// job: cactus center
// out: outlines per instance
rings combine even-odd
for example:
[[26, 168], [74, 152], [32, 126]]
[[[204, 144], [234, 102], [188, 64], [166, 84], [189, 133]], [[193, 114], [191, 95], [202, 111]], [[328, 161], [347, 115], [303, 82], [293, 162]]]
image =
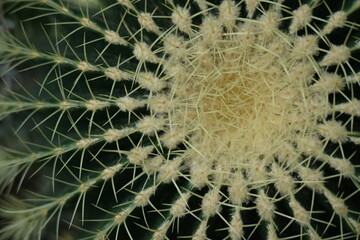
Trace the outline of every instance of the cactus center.
[[[210, 42], [205, 38], [199, 38], [189, 43], [183, 58], [182, 70], [175, 74], [171, 82], [172, 86], [171, 93], [177, 100], [177, 105], [169, 116], [171, 123], [181, 128], [189, 137], [186, 154], [190, 154], [191, 164], [196, 164], [209, 169], [220, 167], [226, 172], [231, 172], [233, 168], [247, 171], [257, 161], [260, 165], [264, 162], [271, 163], [284, 146], [295, 143], [299, 128], [306, 132], [307, 123], [298, 121], [299, 116], [306, 115], [312, 120], [316, 119], [316, 115], [312, 118], [307, 103], [311, 94], [306, 90], [314, 74], [314, 68], [311, 62], [305, 59], [293, 58], [293, 36], [285, 36], [275, 33], [259, 34], [257, 23], [243, 28], [239, 27], [238, 31], [223, 33], [221, 38]], [[299, 78], [299, 70], [303, 74]]]

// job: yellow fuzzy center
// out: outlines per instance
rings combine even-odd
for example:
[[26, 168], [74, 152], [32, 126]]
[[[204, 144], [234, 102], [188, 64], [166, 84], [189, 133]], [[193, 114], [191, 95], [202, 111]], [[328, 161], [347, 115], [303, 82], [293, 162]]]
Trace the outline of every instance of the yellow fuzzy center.
[[[307, 106], [307, 100], [311, 93], [306, 89], [314, 73], [314, 68], [312, 63], [306, 59], [298, 59], [293, 56], [293, 37], [280, 35], [275, 32], [265, 35], [258, 34], [258, 25], [254, 23], [242, 28], [241, 25], [236, 33], [224, 33], [222, 38], [210, 42], [206, 39], [199, 38], [189, 43], [183, 60], [186, 71], [179, 71], [170, 82], [172, 87], [170, 96], [176, 96], [178, 104], [174, 105], [169, 117], [171, 124], [179, 126], [190, 137], [187, 146], [190, 161], [189, 165], [200, 165], [211, 173], [211, 169], [222, 168], [225, 173], [229, 173], [235, 169], [247, 171], [257, 165], [270, 163], [286, 144], [291, 144], [296, 140], [298, 128], [306, 132], [308, 121], [299, 121], [298, 116], [306, 115], [310, 121], [316, 122], [317, 116], [312, 116], [311, 111]], [[299, 64], [304, 74], [299, 77]], [[222, 181], [228, 181], [226, 176]]]

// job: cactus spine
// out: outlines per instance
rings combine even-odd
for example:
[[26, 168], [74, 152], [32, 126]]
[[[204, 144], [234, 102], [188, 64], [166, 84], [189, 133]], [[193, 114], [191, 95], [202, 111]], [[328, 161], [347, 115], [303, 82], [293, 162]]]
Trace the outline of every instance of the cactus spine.
[[[185, 238], [197, 240], [210, 239], [359, 239], [360, 232], [359, 183], [359, 119], [360, 115], [359, 72], [360, 1], [291, 0], [153, 1], [111, 0], [95, 1], [46, 0], [5, 0], [3, 6], [6, 18], [15, 21], [14, 29], [4, 28], [0, 36], [0, 51], [4, 82], [10, 86], [0, 94], [0, 108], [1, 130], [7, 128], [9, 120], [14, 122], [18, 143], [4, 141], [0, 154], [0, 188], [2, 199], [0, 203], [0, 239], [170, 239]], [[14, 86], [14, 73], [19, 87]], [[4, 139], [13, 139], [10, 133]]]

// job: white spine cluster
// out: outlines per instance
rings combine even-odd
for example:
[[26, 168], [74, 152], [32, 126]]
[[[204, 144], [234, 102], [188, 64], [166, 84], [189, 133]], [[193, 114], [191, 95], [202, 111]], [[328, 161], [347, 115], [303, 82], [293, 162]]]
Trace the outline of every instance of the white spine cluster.
[[157, 187], [151, 187], [149, 188], [144, 190], [138, 193], [135, 198], [134, 201], [137, 207], [138, 206], [143, 207], [149, 204], [150, 198], [155, 192], [156, 188]]
[[127, 154], [129, 162], [135, 165], [137, 165], [141, 164], [147, 159], [149, 154], [150, 154], [153, 149], [152, 145], [147, 147], [138, 147], [134, 148]]
[[122, 164], [117, 164], [117, 165], [110, 167], [106, 168], [102, 171], [101, 175], [104, 180], [107, 180], [113, 178], [114, 176], [123, 166]]
[[246, 8], [248, 12], [248, 16], [251, 17], [252, 17], [255, 11], [260, 3], [260, 0], [245, 0], [246, 6]]
[[291, 198], [289, 204], [293, 212], [294, 217], [301, 225], [306, 226], [310, 224], [310, 217], [309, 212], [306, 211], [300, 204], [300, 203], [295, 200], [296, 199]]
[[86, 109], [89, 111], [93, 111], [93, 112], [104, 109], [105, 108], [109, 106], [110, 105], [109, 102], [101, 101], [92, 99], [85, 103]]
[[151, 32], [153, 32], [159, 34], [161, 33], [159, 28], [154, 21], [150, 13], [140, 13], [138, 17], [138, 21], [141, 26], [145, 29]]
[[191, 193], [188, 193], [180, 195], [178, 199], [172, 204], [170, 210], [170, 214], [176, 218], [179, 218], [185, 215], [188, 207], [187, 204], [188, 201], [191, 195], [189, 194]]
[[312, 16], [312, 10], [310, 6], [306, 4], [293, 11], [293, 17], [292, 22], [289, 28], [289, 32], [292, 34], [293, 34], [305, 27], [305, 26], [311, 22]]
[[131, 77], [128, 73], [124, 72], [119, 69], [115, 67], [109, 67], [111, 68], [107, 68], [104, 73], [106, 77], [107, 77], [113, 80], [114, 81], [119, 81], [129, 79]]
[[256, 201], [257, 207], [258, 212], [259, 216], [265, 220], [271, 222], [275, 214], [275, 206], [271, 199], [265, 194], [264, 190], [261, 189], [258, 196]]
[[129, 112], [133, 111], [138, 108], [139, 108], [145, 105], [144, 101], [138, 100], [135, 98], [131, 98], [133, 97], [125, 96], [127, 97], [122, 97], [116, 100], [116, 104], [119, 108], [121, 111], [125, 112]]
[[105, 32], [105, 41], [106, 41], [112, 44], [117, 45], [122, 45], [126, 46], [127, 45], [127, 41], [124, 38], [120, 37], [118, 33], [114, 31], [110, 31], [108, 30], [106, 31]]
[[105, 132], [103, 136], [104, 140], [109, 143], [111, 143], [115, 141], [117, 141], [125, 137], [131, 133], [132, 129], [130, 128], [125, 128], [123, 129], [110, 129]]
[[191, 34], [192, 32], [191, 24], [192, 24], [190, 16], [191, 16], [189, 10], [184, 8], [178, 7], [173, 11], [173, 12], [171, 17], [172, 21], [180, 31], [182, 31], [188, 34]]
[[326, 56], [324, 57], [320, 63], [320, 66], [324, 66], [339, 65], [349, 60], [351, 53], [350, 49], [347, 46], [343, 45], [338, 46], [336, 45], [332, 45]]
[[89, 63], [85, 61], [82, 61], [78, 63], [77, 67], [80, 71], [84, 72], [93, 71], [97, 71], [97, 68]]
[[158, 131], [162, 130], [165, 124], [165, 120], [164, 119], [153, 116], [148, 116], [138, 121], [138, 122], [136, 126], [143, 134], [151, 136], [158, 132]]
[[331, 15], [328, 20], [326, 25], [323, 30], [324, 33], [327, 34], [331, 33], [335, 28], [340, 28], [345, 26], [347, 18], [347, 16], [346, 12], [342, 11], [338, 11]]
[[149, 61], [147, 62], [157, 63], [160, 61], [158, 57], [153, 53], [150, 47], [147, 43], [143, 42], [140, 42], [136, 44], [133, 51], [134, 56], [140, 61], [144, 62]]
[[243, 222], [240, 215], [239, 211], [235, 211], [232, 215], [229, 228], [229, 237], [230, 235], [231, 239], [238, 240], [242, 239], [243, 233]]
[[207, 218], [214, 216], [220, 209], [220, 202], [221, 198], [218, 189], [213, 189], [204, 195], [201, 206], [204, 217]]
[[140, 73], [137, 79], [138, 82], [141, 87], [149, 90], [152, 92], [156, 92], [161, 90], [166, 86], [165, 82], [160, 79], [152, 73], [151, 72], [148, 72], [144, 73]]

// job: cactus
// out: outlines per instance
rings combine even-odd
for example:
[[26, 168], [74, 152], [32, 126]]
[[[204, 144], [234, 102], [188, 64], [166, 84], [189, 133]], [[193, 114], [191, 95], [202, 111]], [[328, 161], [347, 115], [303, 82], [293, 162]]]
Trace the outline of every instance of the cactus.
[[14, 23], [11, 29], [4, 25], [0, 35], [0, 61], [3, 81], [0, 96], [0, 133], [2, 137], [0, 153], [0, 239], [188, 239], [269, 239], [360, 239], [360, 180], [359, 176], [360, 114], [359, 74], [360, 0], [300, 0], [186, 0], [141, 1], [129, 0], [5, 0], [2, 4], [5, 19]]

